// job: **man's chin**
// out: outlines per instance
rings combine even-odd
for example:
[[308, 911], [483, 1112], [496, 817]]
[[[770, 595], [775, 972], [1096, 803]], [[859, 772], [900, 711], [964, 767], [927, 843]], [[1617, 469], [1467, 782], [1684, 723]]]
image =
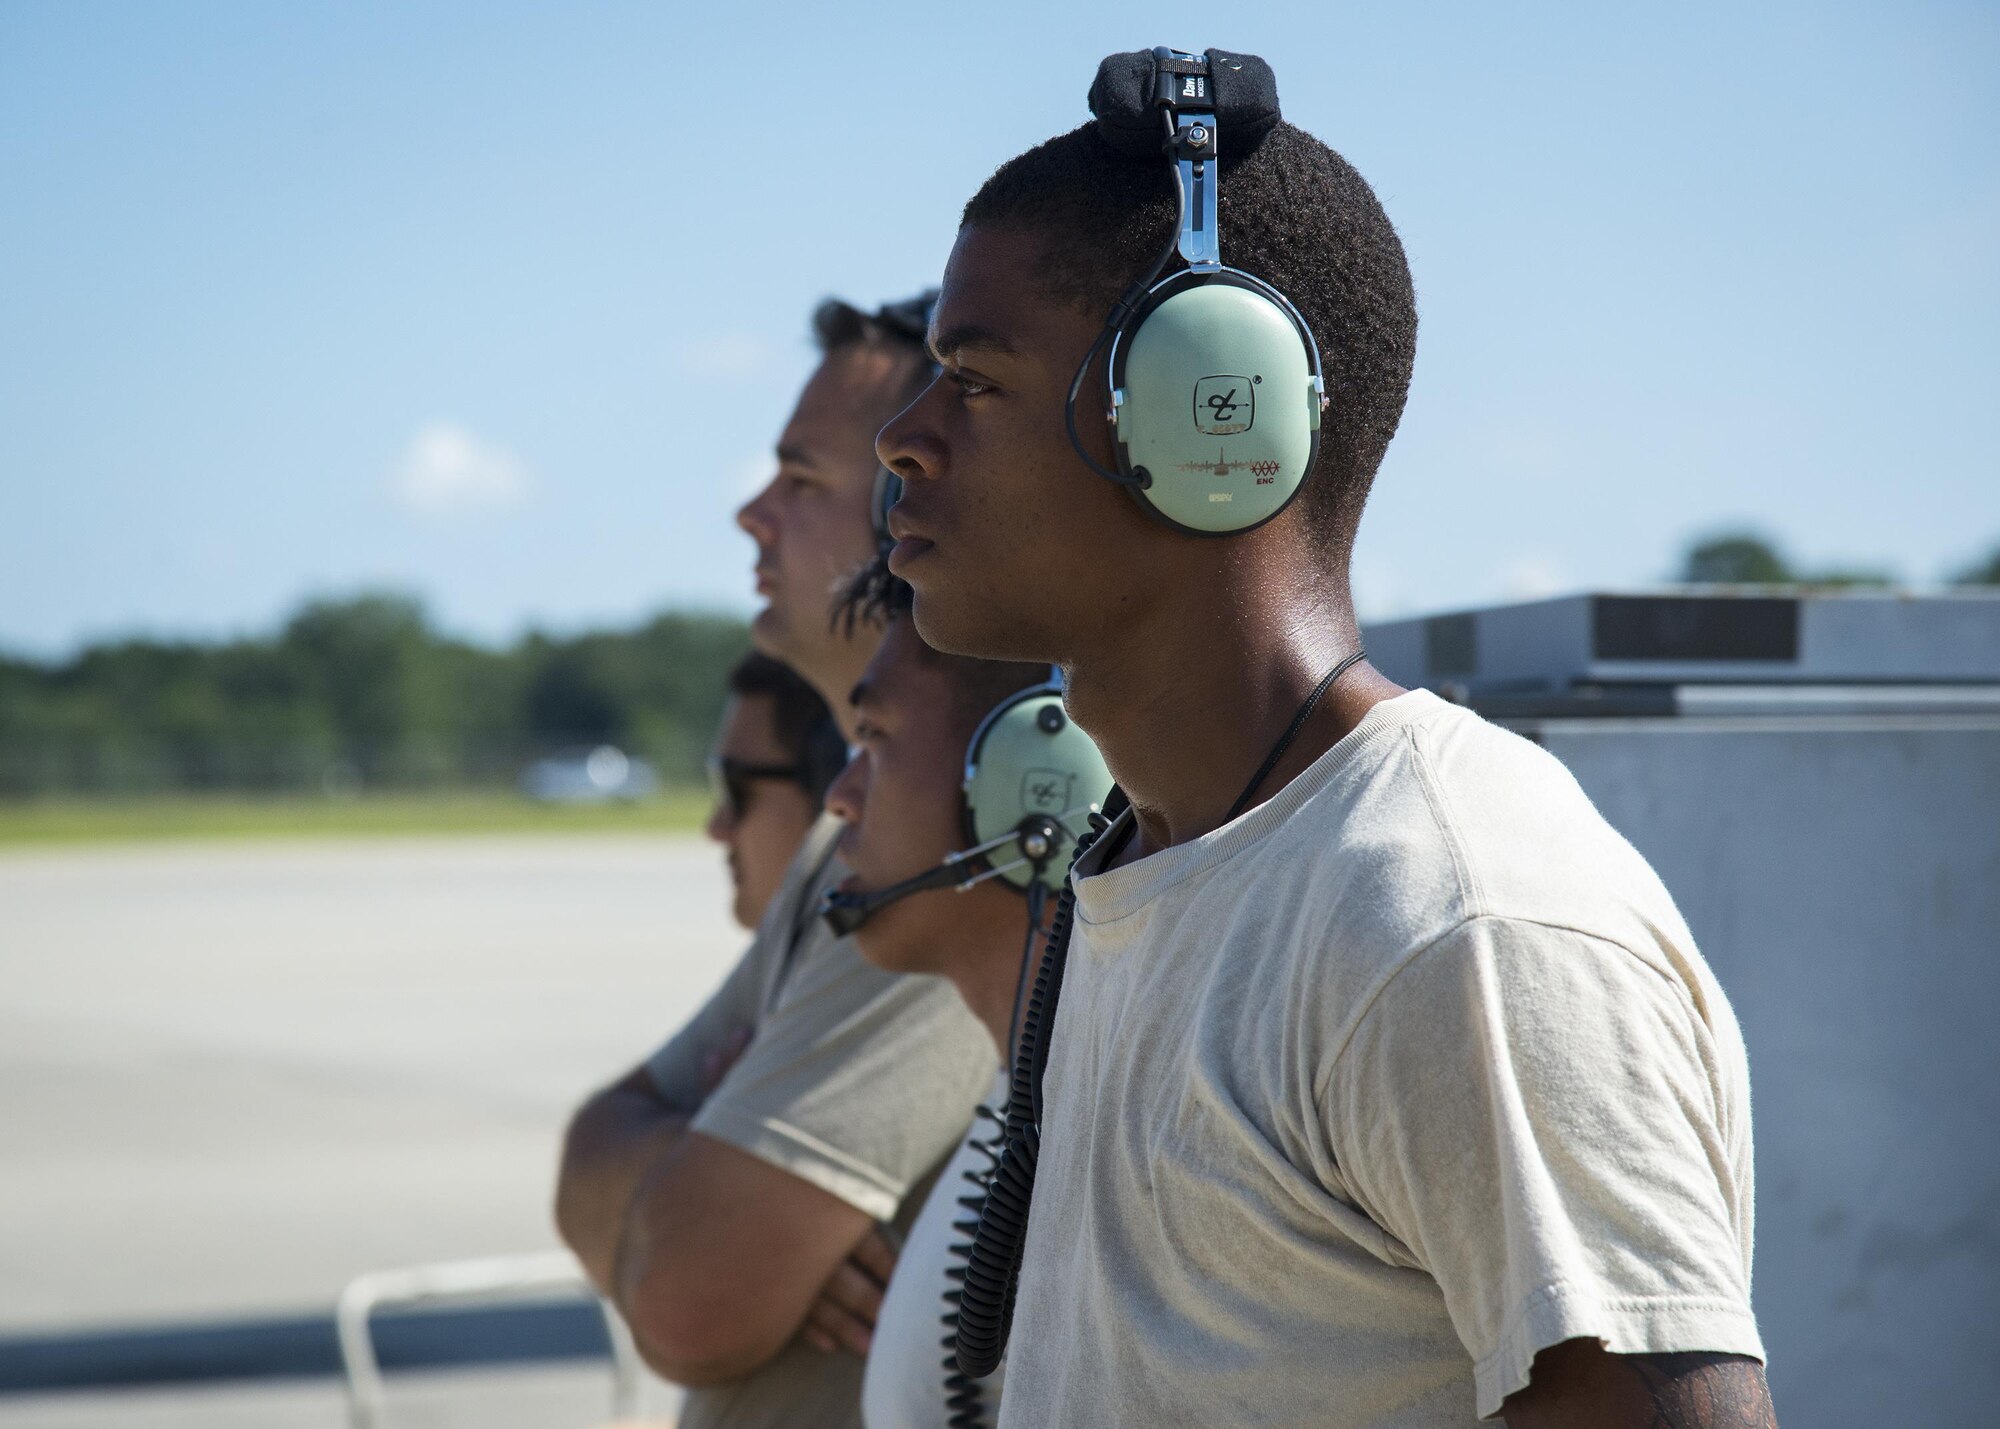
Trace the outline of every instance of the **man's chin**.
[[761, 918], [764, 904], [768, 899], [759, 900], [745, 885], [733, 857], [728, 861], [732, 895], [731, 914], [733, 920], [746, 929], [754, 930]]
[[989, 601], [965, 598], [940, 581], [927, 588], [913, 584], [912, 620], [926, 645], [945, 654], [981, 659], [1033, 662], [1051, 660], [1051, 654], [1023, 648], [1024, 622], [1010, 617], [1004, 609]]
[[751, 643], [758, 652], [777, 660], [790, 662], [789, 624], [777, 606], [767, 604], [752, 617], [749, 629]]

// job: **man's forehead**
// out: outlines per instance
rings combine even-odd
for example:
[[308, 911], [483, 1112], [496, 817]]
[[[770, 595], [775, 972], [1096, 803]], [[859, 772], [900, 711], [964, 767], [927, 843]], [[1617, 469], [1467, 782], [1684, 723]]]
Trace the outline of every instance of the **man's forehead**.
[[887, 404], [846, 401], [831, 393], [814, 394], [810, 386], [792, 413], [776, 445], [780, 463], [811, 467], [843, 466], [863, 461], [873, 470], [875, 435], [887, 417], [881, 413]]
[[928, 338], [934, 358], [947, 358], [975, 351], [1011, 355], [1031, 352], [1046, 326], [1061, 310], [1043, 294], [1036, 278], [1040, 245], [1029, 235], [962, 229], [946, 267]]
[[916, 353], [854, 343], [829, 353], [803, 387], [779, 443], [781, 458], [789, 447], [804, 453], [835, 447], [833, 455], [845, 457], [851, 448], [872, 455], [875, 433], [903, 404]]

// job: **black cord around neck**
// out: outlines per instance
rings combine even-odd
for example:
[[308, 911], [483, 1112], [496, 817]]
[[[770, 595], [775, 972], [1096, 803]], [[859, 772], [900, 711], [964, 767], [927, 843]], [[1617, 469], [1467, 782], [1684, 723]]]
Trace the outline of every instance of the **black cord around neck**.
[[[1230, 823], [1244, 811], [1257, 790], [1265, 781], [1294, 741], [1322, 697], [1344, 673], [1365, 658], [1365, 648], [1358, 648], [1333, 666], [1310, 693], [1217, 828]], [[1106, 868], [1120, 855], [1137, 829], [1136, 815], [1116, 835], [1100, 859], [1099, 868]]]
[[1344, 673], [1365, 658], [1365, 648], [1358, 648], [1333, 666], [1307, 697], [1286, 729], [1223, 819], [1224, 824], [1231, 822], [1243, 812], [1258, 789], [1269, 776], [1292, 744], [1322, 697]]

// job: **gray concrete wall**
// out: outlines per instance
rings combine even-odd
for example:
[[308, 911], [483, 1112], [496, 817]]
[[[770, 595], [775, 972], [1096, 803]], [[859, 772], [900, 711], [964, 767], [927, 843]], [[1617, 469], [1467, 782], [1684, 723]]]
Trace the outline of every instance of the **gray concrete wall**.
[[2000, 879], [2000, 727], [1924, 728], [1898, 721], [1785, 729], [1713, 722], [1600, 720], [1543, 724], [1539, 737], [1665, 878], [1737, 1012], [1750, 1049], [1757, 1162], [1756, 1300], [1781, 1422], [1830, 1429], [2000, 1424]]

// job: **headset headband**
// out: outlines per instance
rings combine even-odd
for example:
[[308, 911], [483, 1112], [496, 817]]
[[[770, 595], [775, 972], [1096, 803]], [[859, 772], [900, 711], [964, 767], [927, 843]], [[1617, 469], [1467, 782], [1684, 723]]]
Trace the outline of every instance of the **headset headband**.
[[[1281, 115], [1274, 74], [1258, 56], [1211, 49], [1199, 56], [1160, 47], [1111, 55], [1100, 63], [1087, 98], [1098, 135], [1122, 156], [1141, 162], [1155, 161], [1162, 155], [1162, 111], [1171, 107], [1207, 111], [1218, 119], [1223, 136], [1219, 152], [1226, 159], [1251, 153], [1279, 123]], [[1186, 94], [1188, 77], [1204, 82]]]
[[1219, 137], [1210, 81], [1210, 62], [1206, 56], [1193, 56], [1161, 47], [1155, 49], [1155, 105], [1162, 110], [1180, 189], [1180, 227], [1177, 250], [1192, 270], [1211, 271], [1221, 268], [1216, 163], [1219, 153]]

